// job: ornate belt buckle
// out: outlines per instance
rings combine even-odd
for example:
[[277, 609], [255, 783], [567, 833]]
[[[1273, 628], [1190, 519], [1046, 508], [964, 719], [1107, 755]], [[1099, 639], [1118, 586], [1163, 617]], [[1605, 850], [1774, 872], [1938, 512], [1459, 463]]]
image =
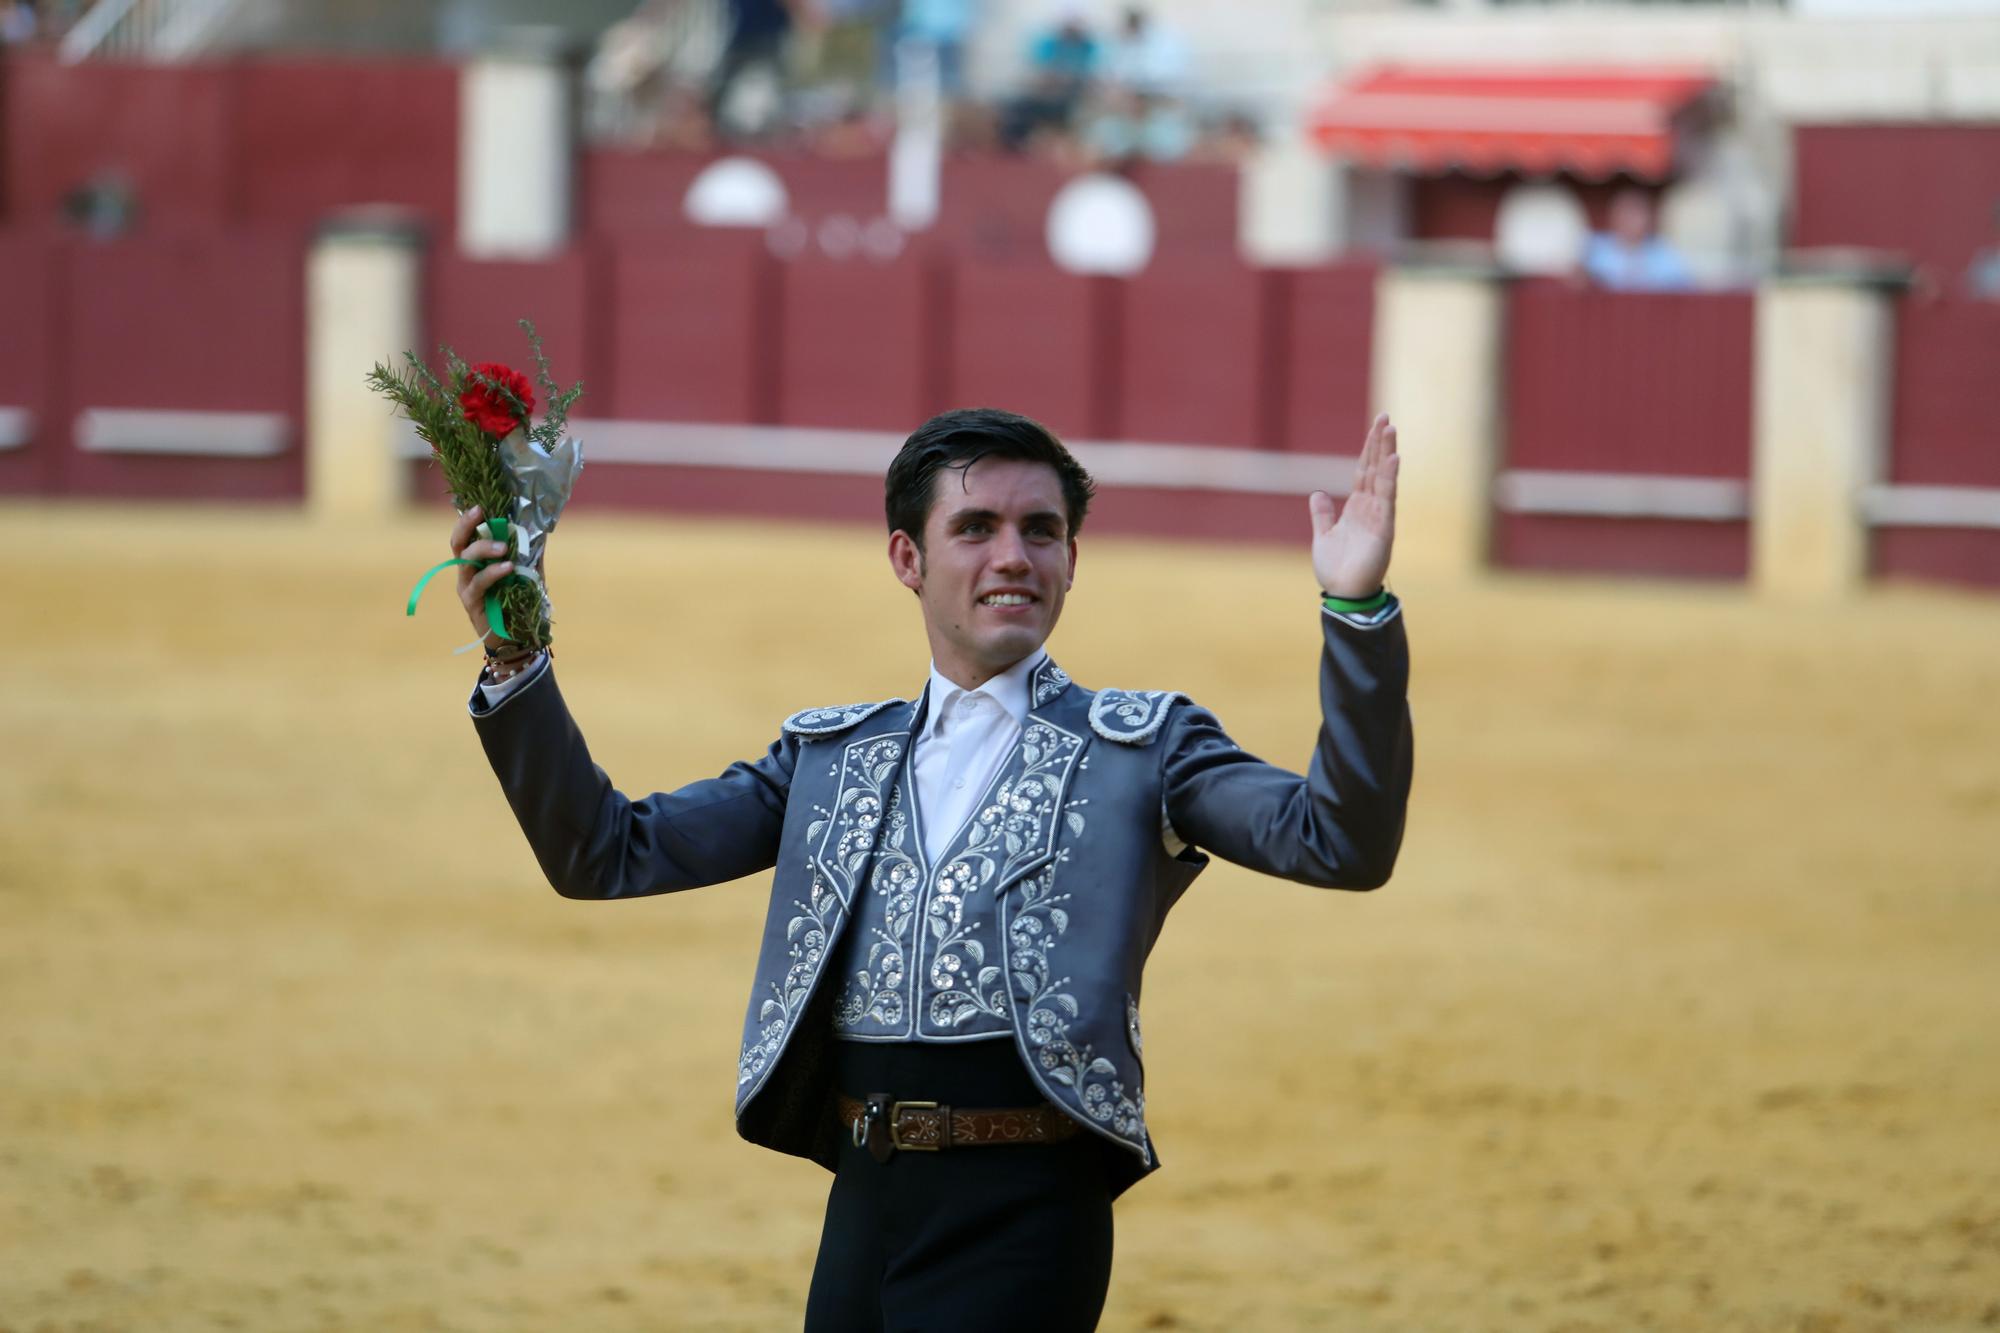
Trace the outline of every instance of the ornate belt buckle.
[[[896, 1101], [890, 1107], [887, 1119], [890, 1141], [893, 1147], [900, 1151], [936, 1152], [948, 1145], [950, 1134], [950, 1111], [934, 1101]], [[902, 1113], [907, 1110], [927, 1110], [938, 1112], [938, 1130], [934, 1141], [924, 1142], [906, 1141], [903, 1136]]]

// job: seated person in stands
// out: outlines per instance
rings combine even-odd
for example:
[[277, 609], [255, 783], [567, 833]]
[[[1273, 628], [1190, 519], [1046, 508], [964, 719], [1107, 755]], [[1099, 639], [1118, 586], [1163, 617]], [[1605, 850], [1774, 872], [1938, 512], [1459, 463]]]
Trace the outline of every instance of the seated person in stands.
[[1644, 190], [1629, 188], [1617, 192], [1610, 204], [1608, 230], [1592, 234], [1583, 255], [1583, 272], [1594, 285], [1620, 291], [1685, 291], [1695, 286], [1691, 271], [1678, 249], [1655, 233], [1655, 211], [1652, 198]]

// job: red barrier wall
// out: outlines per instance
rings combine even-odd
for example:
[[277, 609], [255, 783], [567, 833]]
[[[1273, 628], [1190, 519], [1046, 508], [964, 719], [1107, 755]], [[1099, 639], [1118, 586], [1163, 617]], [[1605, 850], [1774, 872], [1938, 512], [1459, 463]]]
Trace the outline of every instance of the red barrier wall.
[[782, 266], [778, 340], [778, 421], [788, 425], [905, 431], [943, 406], [944, 377], [949, 366], [947, 292], [926, 256], [912, 252], [891, 263], [805, 257]]
[[[1045, 220], [1054, 196], [1075, 173], [1041, 159], [978, 154], [949, 157], [942, 166], [939, 216], [925, 240], [941, 249], [993, 258], [1017, 255], [1045, 258]], [[682, 207], [686, 192], [700, 172], [724, 154], [666, 150], [599, 147], [579, 153], [577, 201], [581, 228], [591, 235], [630, 238], [685, 226]], [[1187, 163], [1136, 168], [1130, 177], [1155, 208], [1157, 251], [1167, 255], [1231, 255], [1235, 250], [1238, 222], [1237, 168], [1231, 166]], [[804, 153], [753, 153], [784, 180], [792, 213], [813, 225], [837, 214], [865, 222], [887, 214], [888, 157], [826, 158]]]
[[1794, 190], [1790, 244], [1797, 246], [1861, 246], [1897, 251], [1924, 266], [1940, 290], [1954, 291], [1974, 252], [2000, 240], [1993, 213], [2000, 198], [2000, 123], [1981, 124], [1860, 124], [1801, 126], [1794, 130]]
[[344, 205], [387, 202], [414, 209], [447, 237], [455, 224], [458, 90], [456, 67], [436, 61], [283, 60], [158, 66], [95, 61], [63, 66], [45, 52], [8, 54], [0, 81], [0, 214], [16, 225], [53, 223], [66, 193], [105, 174], [127, 181], [139, 198], [141, 230], [209, 229], [229, 225], [305, 228]]
[[459, 87], [457, 67], [439, 61], [260, 60], [229, 67], [234, 84], [231, 150], [236, 180], [236, 215], [259, 225], [311, 226], [330, 213], [350, 205], [387, 202], [410, 208], [429, 220], [440, 236], [451, 237], [456, 226]]
[[137, 192], [147, 227], [218, 227], [234, 219], [231, 151], [232, 91], [225, 67], [132, 65], [106, 62], [59, 65], [50, 54], [36, 52], [7, 55], [0, 105], [0, 170], [5, 170], [0, 211], [13, 226], [54, 223], [64, 194], [94, 177], [113, 174]]
[[596, 313], [607, 332], [607, 384], [591, 384], [582, 411], [595, 417], [707, 422], [770, 422], [777, 411], [777, 360], [772, 351], [778, 325], [778, 273], [759, 233], [687, 229], [670, 240], [632, 241], [613, 247], [609, 255], [610, 277], [605, 303]]
[[1117, 354], [1119, 403], [1113, 435], [1145, 442], [1179, 442], [1248, 447], [1263, 444], [1272, 433], [1268, 367], [1283, 362], [1282, 332], [1268, 316], [1273, 304], [1267, 292], [1267, 275], [1232, 259], [1174, 258], [1161, 254], [1145, 270], [1125, 283]]
[[91, 407], [282, 413], [291, 421], [290, 441], [283, 454], [265, 458], [142, 455], [62, 451], [57, 485], [66, 493], [109, 496], [293, 499], [303, 495], [303, 410], [304, 249], [296, 237], [226, 231], [202, 236], [146, 237], [109, 244], [62, 243], [66, 301], [58, 343], [64, 436], [75, 414]]
[[[1505, 338], [1506, 468], [1748, 479], [1752, 425], [1754, 298], [1748, 294], [1648, 294], [1603, 292], [1550, 281], [1517, 283], [1509, 292]], [[1748, 573], [1748, 524], [1742, 521], [1609, 519], [1579, 515], [1496, 514], [1494, 558], [1515, 567], [1733, 577]]]
[[1107, 335], [1116, 297], [1114, 284], [1062, 272], [1046, 262], [967, 259], [953, 267], [951, 358], [946, 397], [953, 406], [998, 406], [1036, 418], [1065, 438], [1096, 436], [1111, 412], [1110, 342]]
[[0, 494], [52, 493], [59, 484], [62, 452], [68, 447], [69, 425], [62, 408], [64, 395], [59, 372], [65, 368], [57, 346], [68, 309], [63, 279], [65, 242], [38, 234], [0, 233], [0, 294], [4, 294], [6, 317], [0, 320], [0, 407], [25, 409], [32, 414], [32, 436], [24, 446], [0, 450]]
[[1357, 454], [1376, 406], [1371, 400], [1372, 351], [1377, 267], [1359, 263], [1326, 268], [1283, 272], [1274, 290], [1281, 307], [1283, 360], [1273, 363], [1269, 373], [1281, 373], [1278, 447], [1299, 451]]
[[[1888, 480], [1902, 484], [2000, 488], [2000, 302], [1904, 300], [1898, 314]], [[2000, 587], [2000, 531], [1990, 529], [1879, 527], [1873, 535], [1875, 572]]]

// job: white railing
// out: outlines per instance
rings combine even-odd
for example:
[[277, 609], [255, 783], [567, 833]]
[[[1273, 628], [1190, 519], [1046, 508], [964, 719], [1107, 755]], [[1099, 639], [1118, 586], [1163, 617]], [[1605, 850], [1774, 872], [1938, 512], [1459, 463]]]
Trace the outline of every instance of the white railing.
[[68, 30], [57, 51], [64, 64], [100, 58], [170, 62], [187, 59], [203, 51], [240, 4], [242, 0], [99, 0]]

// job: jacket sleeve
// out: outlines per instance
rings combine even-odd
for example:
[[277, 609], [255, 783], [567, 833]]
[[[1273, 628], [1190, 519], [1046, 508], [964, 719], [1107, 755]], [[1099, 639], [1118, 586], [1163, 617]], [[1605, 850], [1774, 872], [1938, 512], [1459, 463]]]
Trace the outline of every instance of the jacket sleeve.
[[783, 735], [760, 761], [733, 764], [719, 776], [635, 801], [621, 793], [592, 761], [586, 744], [561, 695], [551, 666], [542, 665], [529, 680], [496, 704], [475, 689], [471, 704], [475, 727], [509, 804], [550, 884], [566, 898], [601, 899], [643, 896], [723, 882], [767, 869], [776, 861], [798, 742]]
[[1249, 868], [1321, 887], [1372, 889], [1388, 881], [1399, 851], [1412, 776], [1413, 736], [1407, 700], [1408, 650], [1399, 604], [1394, 603], [1371, 622], [1323, 613], [1324, 644], [1319, 679], [1322, 722], [1309, 774], [1303, 777], [1253, 757], [1234, 745], [1212, 713], [1193, 705], [1176, 710], [1165, 732], [1163, 795], [1167, 817], [1180, 839]]

